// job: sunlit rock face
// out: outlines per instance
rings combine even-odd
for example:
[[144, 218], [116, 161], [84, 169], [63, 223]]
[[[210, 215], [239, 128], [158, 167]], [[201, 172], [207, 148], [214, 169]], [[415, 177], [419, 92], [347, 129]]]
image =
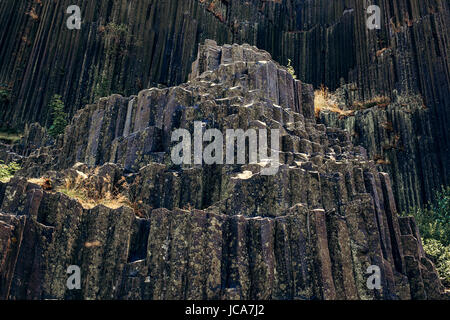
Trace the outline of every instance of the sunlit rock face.
[[[382, 13], [381, 30], [370, 30], [366, 27], [368, 2], [357, 0], [230, 1], [208, 0], [159, 1], [155, 0], [100, 0], [80, 1], [82, 25], [80, 30], [70, 30], [65, 26], [69, 15], [66, 10], [74, 1], [45, 1], [5, 0], [0, 3], [0, 88], [8, 91], [7, 99], [0, 99], [0, 122], [2, 126], [23, 128], [27, 124], [37, 121], [48, 127], [51, 123], [51, 112], [47, 106], [53, 94], [60, 94], [70, 115], [101, 97], [119, 93], [125, 96], [134, 95], [146, 87], [179, 85], [187, 80], [191, 64], [196, 58], [198, 45], [211, 38], [220, 43], [249, 43], [267, 51], [284, 66], [291, 59], [299, 80], [319, 88], [322, 84], [334, 91], [344, 83], [353, 85], [351, 95], [362, 102], [378, 95], [389, 96], [394, 100], [396, 90], [399, 95], [421, 95], [428, 110], [411, 116], [402, 114], [374, 115], [374, 129], [369, 133], [366, 129], [358, 133], [369, 137], [353, 141], [369, 150], [381, 147], [371, 144], [384, 134], [377, 128], [386, 122], [392, 122], [397, 130], [388, 139], [393, 140], [398, 134], [406, 150], [381, 150], [376, 155], [390, 160], [394, 169], [383, 168], [393, 176], [395, 198], [400, 210], [406, 210], [412, 206], [422, 206], [432, 199], [437, 188], [450, 184], [450, 141], [449, 118], [450, 84], [448, 46], [450, 11], [448, 2], [435, 0], [387, 0], [377, 1]], [[370, 121], [371, 115], [361, 120]]]
[[[147, 89], [127, 98], [115, 94], [78, 111], [62, 136], [53, 141], [38, 124], [29, 126], [22, 141], [12, 149], [1, 149], [2, 158], [17, 159], [23, 168], [13, 179], [0, 185], [0, 298], [7, 299], [431, 299], [444, 298], [443, 289], [434, 266], [425, 256], [415, 222], [410, 218], [399, 218], [389, 175], [382, 173], [363, 147], [352, 144], [350, 132], [318, 123], [314, 115], [314, 87], [295, 79], [266, 52], [249, 45], [219, 45], [209, 40], [200, 46], [187, 82], [175, 87]], [[174, 165], [171, 156], [173, 130], [182, 128], [192, 132], [195, 121], [204, 123], [205, 129], [264, 129], [280, 131], [279, 169], [275, 175], [262, 175], [263, 163], [224, 165]], [[68, 266], [78, 266], [82, 272], [80, 290], [69, 290], [66, 284]], [[367, 270], [372, 266], [380, 271], [380, 289], [369, 288]]]

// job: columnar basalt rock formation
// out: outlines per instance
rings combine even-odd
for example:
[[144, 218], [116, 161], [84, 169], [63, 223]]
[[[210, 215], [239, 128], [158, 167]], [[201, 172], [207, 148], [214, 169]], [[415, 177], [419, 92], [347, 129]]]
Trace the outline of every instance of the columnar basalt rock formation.
[[[399, 191], [405, 179], [395, 179], [395, 195], [403, 210], [414, 205], [422, 205], [432, 199], [435, 189], [450, 183], [450, 172], [448, 168], [450, 149], [449, 112], [450, 86], [448, 42], [450, 11], [447, 0], [387, 0], [373, 1], [351, 0], [289, 0], [277, 1], [257, 0], [245, 1], [223, 0], [178, 0], [164, 1], [150, 0], [32, 1], [5, 0], [0, 3], [0, 87], [6, 94], [0, 101], [0, 121], [4, 127], [22, 127], [35, 121], [49, 127], [51, 121], [51, 113], [47, 106], [53, 94], [61, 94], [70, 115], [97, 98], [115, 93], [132, 95], [143, 89], [161, 84], [168, 86], [184, 83], [190, 71], [190, 65], [197, 55], [197, 45], [207, 38], [214, 39], [219, 43], [249, 43], [270, 52], [275, 59], [284, 65], [291, 58], [300, 80], [318, 87], [323, 84], [333, 90], [343, 83], [353, 83], [358, 100], [367, 100], [377, 95], [395, 96], [393, 90], [402, 95], [422, 95], [425, 104], [429, 109], [426, 122], [430, 124], [431, 137], [425, 141], [421, 150], [416, 149], [408, 156], [418, 159], [423, 148], [431, 155], [426, 167], [418, 165], [412, 169], [427, 182], [417, 185], [415, 190]], [[65, 25], [67, 6], [77, 4], [82, 8], [82, 30], [68, 30]], [[367, 8], [370, 4], [380, 5], [382, 13], [382, 25], [380, 30], [371, 31], [366, 28]], [[413, 131], [410, 140], [420, 140]], [[399, 175], [407, 176], [409, 172], [405, 171]]]
[[[361, 100], [377, 94], [391, 94], [393, 89], [409, 92], [420, 92], [425, 96], [428, 104], [438, 104], [436, 111], [443, 111], [448, 93], [449, 74], [448, 59], [449, 8], [447, 1], [433, 0], [383, 0], [376, 3], [356, 0], [345, 1], [309, 0], [279, 1], [178, 0], [166, 1], [145, 0], [132, 2], [125, 0], [103, 1], [42, 1], [38, 2], [7, 0], [0, 3], [1, 39], [1, 55], [0, 83], [12, 89], [12, 106], [2, 111], [2, 119], [21, 124], [38, 120], [42, 123], [48, 123], [50, 114], [45, 107], [53, 93], [61, 94], [72, 114], [96, 96], [109, 92], [130, 95], [146, 87], [162, 83], [169, 85], [180, 84], [187, 79], [191, 62], [195, 60], [197, 45], [207, 38], [214, 39], [219, 43], [249, 43], [270, 52], [274, 58], [284, 64], [291, 58], [300, 79], [317, 87], [322, 84], [336, 90], [342, 80], [357, 83]], [[68, 30], [64, 22], [69, 16], [65, 11], [71, 3], [81, 6], [83, 23], [81, 30]], [[378, 4], [382, 10], [382, 29], [371, 32], [366, 28], [367, 8], [370, 4]]]
[[[364, 146], [367, 150], [369, 158], [377, 162], [381, 170], [389, 173], [392, 178], [395, 198], [398, 208], [402, 211], [406, 211], [413, 207], [419, 207], [433, 198], [433, 193], [441, 188], [442, 179], [438, 177], [442, 172], [439, 166], [439, 155], [433, 148], [433, 126], [429, 109], [425, 105], [421, 96], [401, 95], [393, 96], [392, 101], [362, 110], [353, 111], [347, 116], [327, 111], [321, 112], [319, 116], [321, 122], [328, 126], [342, 128], [349, 132], [353, 143]], [[338, 89], [340, 97], [348, 97], [347, 89]], [[352, 103], [345, 98], [342, 106], [348, 105], [351, 107]], [[444, 170], [448, 170], [448, 166], [444, 166]]]
[[[293, 78], [286, 68], [273, 61], [268, 53], [248, 45], [218, 45], [213, 41], [206, 41], [200, 48], [187, 83], [170, 88], [142, 90], [138, 95], [125, 98], [116, 94], [78, 111], [63, 135], [52, 142], [38, 125], [29, 126], [23, 140], [12, 149], [2, 149], [1, 157], [19, 160], [23, 168], [9, 183], [0, 183], [0, 298], [7, 299], [437, 299], [446, 298], [435, 267], [424, 254], [419, 234], [412, 218], [399, 218], [389, 175], [380, 172], [363, 147], [353, 145], [349, 132], [317, 123], [314, 114], [313, 87]], [[170, 159], [171, 135], [174, 129], [185, 128], [192, 132], [195, 121], [203, 121], [205, 128], [228, 129], [280, 129], [280, 167], [277, 175], [267, 176], [260, 174], [264, 164], [175, 166]], [[69, 265], [79, 265], [82, 271], [82, 290], [68, 290], [66, 269]], [[374, 265], [381, 269], [381, 290], [370, 290], [367, 285], [367, 268]]]

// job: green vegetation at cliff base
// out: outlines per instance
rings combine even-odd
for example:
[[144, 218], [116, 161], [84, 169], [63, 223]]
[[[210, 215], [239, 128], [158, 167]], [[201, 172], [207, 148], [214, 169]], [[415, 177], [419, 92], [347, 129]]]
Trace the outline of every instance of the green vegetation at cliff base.
[[435, 264], [444, 286], [450, 289], [450, 187], [447, 187], [438, 192], [435, 201], [424, 208], [413, 208], [404, 215], [414, 216], [422, 237], [423, 239], [424, 249], [427, 255], [433, 262]]
[[11, 162], [7, 164], [4, 163], [4, 161], [0, 160], [0, 182], [4, 182], [3, 183], [7, 182], [13, 177], [15, 173], [21, 169], [20, 165], [19, 164], [15, 162]]

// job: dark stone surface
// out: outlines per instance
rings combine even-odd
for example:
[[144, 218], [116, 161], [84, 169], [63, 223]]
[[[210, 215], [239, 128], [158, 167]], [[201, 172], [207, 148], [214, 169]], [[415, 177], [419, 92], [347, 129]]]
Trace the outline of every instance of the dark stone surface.
[[[64, 134], [52, 146], [42, 146], [23, 158], [21, 172], [7, 183], [0, 183], [0, 268], [1, 298], [14, 299], [419, 299], [442, 299], [444, 290], [432, 262], [425, 257], [419, 235], [412, 218], [399, 218], [389, 175], [379, 172], [375, 162], [367, 158], [365, 150], [352, 144], [350, 134], [342, 129], [327, 127], [315, 121], [311, 99], [312, 87], [294, 79], [265, 52], [248, 45], [219, 46], [208, 40], [201, 48], [189, 82], [177, 87], [144, 90], [137, 96], [125, 98], [115, 95], [79, 110]], [[261, 175], [263, 164], [174, 167], [170, 160], [170, 133], [177, 128], [193, 129], [194, 120], [205, 121], [208, 128], [257, 128], [280, 129], [283, 145], [279, 172], [272, 176]], [[82, 290], [71, 291], [66, 289], [67, 269], [71, 264], [80, 266], [82, 273]], [[382, 272], [382, 290], [368, 290], [366, 269], [376, 264]]]

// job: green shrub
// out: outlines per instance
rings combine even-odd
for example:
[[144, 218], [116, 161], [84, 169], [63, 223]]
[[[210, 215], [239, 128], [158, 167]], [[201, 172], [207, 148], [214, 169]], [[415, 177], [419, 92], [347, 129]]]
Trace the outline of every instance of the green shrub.
[[106, 27], [106, 31], [113, 35], [113, 36], [128, 35], [129, 31], [128, 30], [128, 26], [125, 24], [117, 24], [113, 22], [110, 22]]
[[445, 286], [450, 288], [450, 187], [447, 187], [438, 192], [437, 192], [435, 201], [424, 208], [415, 208], [410, 210], [406, 215], [414, 216], [422, 237], [424, 245], [424, 250], [434, 263]]
[[292, 75], [293, 79], [297, 79], [297, 75], [296, 77], [294, 66], [293, 68], [291, 59], [288, 59], [288, 63], [287, 68], [289, 73]]
[[52, 113], [53, 121], [52, 125], [49, 130], [49, 133], [52, 137], [56, 137], [64, 132], [64, 130], [67, 125], [67, 115], [64, 111], [64, 104], [61, 99], [61, 95], [54, 95], [51, 100], [49, 106], [50, 109]]
[[421, 234], [424, 239], [435, 239], [447, 246], [450, 245], [450, 187], [447, 187], [438, 192], [437, 191], [436, 200], [423, 209], [419, 208], [411, 209], [408, 215], [414, 216], [418, 225]]
[[4, 161], [0, 160], [0, 181], [5, 182], [9, 180], [15, 173], [21, 169], [20, 165], [18, 163], [14, 162], [10, 162], [9, 164], [5, 164]]
[[106, 47], [106, 51], [108, 55], [112, 55], [120, 53], [125, 55], [128, 42], [127, 39], [129, 40], [131, 36], [127, 24], [118, 24], [111, 22], [106, 26], [105, 30], [105, 34], [106, 38], [112, 40], [113, 43], [111, 43]]
[[437, 240], [433, 239], [424, 239], [424, 249], [428, 257], [432, 260], [436, 267], [440, 276], [442, 282], [445, 287], [450, 288], [450, 246], [448, 245], [446, 246]]
[[97, 101], [98, 101], [99, 98], [104, 97], [111, 95], [111, 82], [110, 78], [101, 76], [100, 80], [96, 85], [94, 89], [94, 100]]

